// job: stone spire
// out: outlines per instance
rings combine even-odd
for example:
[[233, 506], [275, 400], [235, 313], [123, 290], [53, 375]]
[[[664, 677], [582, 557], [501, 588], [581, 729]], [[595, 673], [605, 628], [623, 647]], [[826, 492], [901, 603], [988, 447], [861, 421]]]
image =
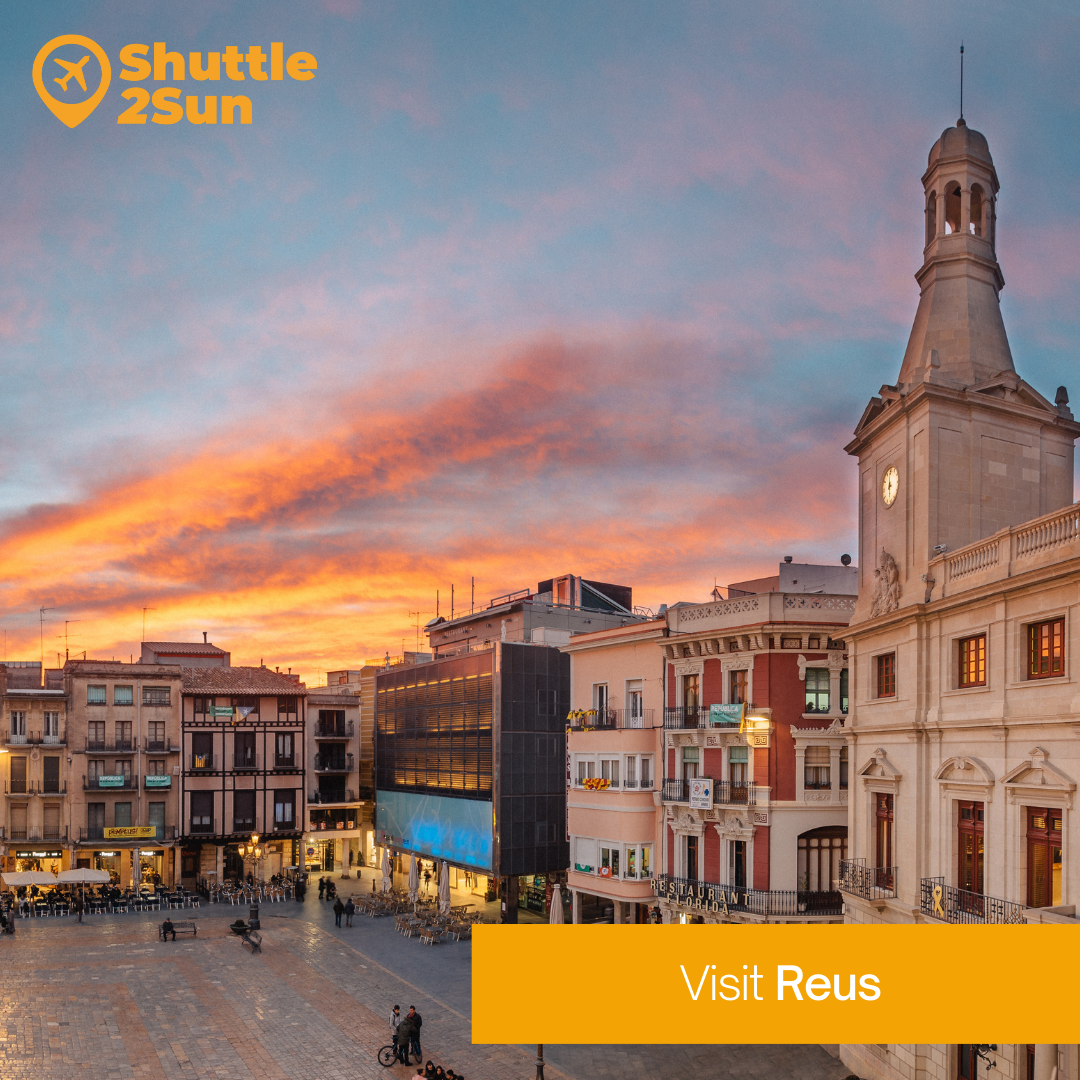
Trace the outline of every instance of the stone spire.
[[931, 149], [927, 169], [922, 178], [925, 194], [926, 236], [923, 265], [916, 275], [921, 289], [920, 300], [899, 377], [900, 390], [924, 381], [959, 387], [975, 386], [1003, 373], [1015, 370], [1000, 310], [998, 293], [1005, 284], [995, 252], [996, 196], [1000, 186], [985, 136], [969, 128], [961, 117], [956, 126], [947, 128]]

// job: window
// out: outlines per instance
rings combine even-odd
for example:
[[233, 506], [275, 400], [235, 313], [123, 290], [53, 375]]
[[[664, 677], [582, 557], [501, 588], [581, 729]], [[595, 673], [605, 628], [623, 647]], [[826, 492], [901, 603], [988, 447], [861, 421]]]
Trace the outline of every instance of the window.
[[686, 866], [686, 878], [690, 880], [698, 880], [698, 838], [692, 835], [685, 838]]
[[652, 774], [652, 757], [640, 757], [640, 787], [644, 789], [651, 789], [653, 785]]
[[276, 736], [275, 747], [275, 766], [280, 767], [292, 767], [294, 762], [293, 752], [294, 742], [294, 734], [278, 732]]
[[628, 727], [639, 728], [643, 726], [643, 687], [642, 680], [632, 680], [627, 683], [626, 711]]
[[295, 723], [297, 714], [297, 698], [291, 697], [278, 697], [278, 712], [279, 720], [283, 722]]
[[105, 774], [104, 761], [101, 759], [90, 759], [87, 763], [87, 777], [90, 787], [98, 787], [98, 777]]
[[132, 802], [118, 802], [114, 804], [114, 827], [130, 827], [132, 824]]
[[60, 784], [60, 757], [48, 756], [42, 759], [43, 771], [43, 777], [42, 792], [47, 793], [59, 793], [61, 789]]
[[556, 691], [552, 689], [537, 688], [537, 715], [546, 717], [555, 715], [556, 711]]
[[142, 704], [145, 706], [170, 706], [170, 688], [166, 686], [144, 686], [142, 689]]
[[27, 758], [23, 756], [11, 756], [10, 761], [10, 791], [15, 794], [27, 794]]
[[682, 778], [684, 781], [698, 777], [698, 767], [700, 751], [698, 747], [683, 747], [682, 752]]
[[[737, 790], [746, 786], [748, 781], [749, 763], [749, 747], [741, 746], [731, 746], [728, 752], [728, 766], [729, 774], [728, 778], [733, 789]], [[734, 790], [732, 796], [734, 802]]]
[[600, 846], [600, 876], [605, 877], [613, 877], [618, 878], [620, 875], [620, 849], [617, 847], [612, 847]]
[[962, 1044], [957, 1046], [957, 1080], [977, 1080], [978, 1058], [975, 1051], [975, 1046], [971, 1044]]
[[959, 640], [959, 687], [986, 685], [986, 634], [981, 634]]
[[849, 669], [843, 668], [840, 673], [840, 688], [841, 710], [844, 714], [849, 711]]
[[87, 705], [107, 705], [106, 690], [106, 685], [87, 685]]
[[238, 769], [252, 769], [257, 767], [255, 736], [255, 731], [235, 731], [234, 736], [234, 753], [233, 768]]
[[578, 759], [577, 764], [577, 782], [579, 786], [583, 785], [584, 781], [595, 776], [595, 762], [590, 760]]
[[56, 711], [44, 711], [44, 736], [46, 741], [59, 739], [60, 735], [60, 714]]
[[200, 696], [194, 698], [194, 702], [193, 709], [195, 714], [205, 716], [210, 713], [211, 708], [214, 704], [215, 699], [211, 697], [204, 697]]
[[105, 825], [105, 803], [87, 803], [87, 839], [102, 839]]
[[132, 775], [132, 763], [130, 759], [115, 760], [113, 776], [124, 776], [124, 786], [130, 786]]
[[830, 674], [827, 668], [805, 668], [805, 705], [804, 712], [809, 713], [821, 712], [828, 713], [830, 705], [830, 697], [829, 692]]
[[625, 759], [624, 784], [625, 788], [637, 788], [637, 771], [636, 767], [637, 761], [636, 757], [630, 756]]
[[25, 742], [27, 733], [26, 722], [26, 712], [13, 710], [10, 715], [11, 733], [13, 741], [21, 742]]
[[812, 892], [832, 892], [840, 876], [840, 862], [846, 858], [847, 826], [823, 826], [800, 834], [798, 838], [798, 890]]
[[191, 768], [197, 770], [208, 770], [214, 768], [213, 753], [213, 735], [209, 732], [193, 732], [192, 737], [192, 763]]
[[620, 775], [619, 764], [619, 759], [604, 759], [602, 758], [600, 762], [601, 768], [601, 778], [609, 781], [611, 787], [615, 788], [619, 787], [619, 779]]
[[276, 791], [274, 796], [275, 830], [292, 830], [294, 826], [295, 791]]
[[117, 751], [128, 750], [133, 749], [132, 736], [132, 721], [120, 721], [115, 723], [115, 731], [116, 747]]
[[729, 691], [728, 704], [742, 704], [747, 703], [748, 687], [748, 670], [733, 670], [729, 672]]
[[747, 845], [745, 841], [729, 841], [729, 873], [728, 884], [737, 887], [746, 887], [746, 875]]
[[190, 797], [191, 819], [191, 833], [213, 833], [213, 825], [214, 794], [210, 792], [192, 792]]
[[849, 760], [848, 753], [848, 746], [843, 746], [840, 751], [840, 755], [839, 768], [840, 772], [839, 781], [839, 788], [842, 790], [848, 790], [848, 764]]
[[88, 749], [103, 749], [105, 744], [105, 721], [90, 721], [87, 726], [88, 730], [87, 743], [88, 741]]
[[233, 833], [252, 833], [255, 829], [255, 793], [253, 789], [249, 791], [235, 791], [233, 795], [234, 816], [233, 827]]
[[877, 674], [877, 694], [878, 698], [896, 696], [896, 676], [895, 653], [882, 654], [876, 658]]
[[147, 764], [146, 772], [151, 775], [165, 775], [167, 767], [165, 759], [150, 759]]
[[984, 864], [984, 803], [961, 801], [958, 805], [958, 840], [959, 862], [957, 884], [960, 889], [981, 894], [983, 890]]
[[147, 723], [147, 743], [145, 749], [151, 752], [159, 752], [165, 749], [165, 721], [151, 721]]
[[1064, 674], [1064, 618], [1029, 625], [1029, 677], [1033, 679], [1054, 677]]
[[652, 776], [651, 757], [636, 755], [627, 755], [624, 760], [624, 768], [623, 787], [630, 788], [652, 789]]
[[602, 722], [603, 716], [608, 707], [608, 702], [609, 696], [607, 683], [595, 684], [593, 688], [593, 703], [598, 715], [598, 722]]
[[133, 686], [129, 685], [116, 685], [114, 688], [114, 705], [119, 706], [132, 706], [134, 702]]
[[1062, 813], [1060, 809], [1027, 807], [1027, 819], [1028, 889], [1027, 904], [1031, 907], [1043, 907], [1059, 905], [1061, 901], [1062, 865]]
[[807, 746], [804, 752], [804, 789], [811, 790], [827, 790], [831, 788], [830, 750], [829, 746]]
[[156, 839], [161, 840], [165, 839], [165, 802], [152, 802], [148, 804], [148, 824], [154, 827]]

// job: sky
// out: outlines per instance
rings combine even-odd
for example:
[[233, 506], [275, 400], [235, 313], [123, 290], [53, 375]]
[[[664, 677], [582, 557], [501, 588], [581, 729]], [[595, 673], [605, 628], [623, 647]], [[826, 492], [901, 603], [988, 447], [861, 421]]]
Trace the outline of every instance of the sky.
[[[211, 640], [233, 652], [233, 662], [288, 667], [316, 685], [327, 671], [416, 646], [416, 627], [475, 592], [477, 603], [564, 572], [632, 586], [637, 605], [707, 600], [712, 586], [774, 572], [779, 559], [833, 563], [856, 548], [854, 461], [842, 451], [869, 397], [896, 378], [915, 310], [923, 228], [921, 176], [931, 144], [959, 116], [959, 41], [965, 41], [964, 117], [987, 136], [999, 175], [998, 253], [1006, 281], [1001, 303], [1018, 372], [1049, 397], [1073, 376], [1080, 337], [1080, 22], [1075, 5], [990, 3], [460, 2], [162, 3], [0, 2], [0, 191], [0, 613], [4, 658], [55, 661], [58, 652], [126, 660], [146, 640]], [[119, 53], [126, 44], [162, 42], [183, 56], [279, 42], [317, 58], [314, 79], [260, 82], [122, 81]], [[113, 79], [99, 107], [75, 129], [60, 124], [37, 95], [30, 73], [39, 48], [68, 33], [93, 38], [110, 58]], [[185, 95], [245, 93], [252, 100], [252, 124], [116, 124], [132, 88], [175, 86]], [[55, 55], [75, 61], [86, 50], [66, 44]]]

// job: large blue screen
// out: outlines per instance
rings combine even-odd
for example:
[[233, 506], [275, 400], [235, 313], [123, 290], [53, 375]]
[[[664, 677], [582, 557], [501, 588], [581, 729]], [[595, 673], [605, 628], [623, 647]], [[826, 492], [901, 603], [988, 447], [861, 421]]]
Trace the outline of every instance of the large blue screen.
[[455, 865], [488, 871], [492, 870], [493, 826], [493, 802], [378, 790], [377, 794], [376, 821], [379, 842], [436, 859], [444, 859]]

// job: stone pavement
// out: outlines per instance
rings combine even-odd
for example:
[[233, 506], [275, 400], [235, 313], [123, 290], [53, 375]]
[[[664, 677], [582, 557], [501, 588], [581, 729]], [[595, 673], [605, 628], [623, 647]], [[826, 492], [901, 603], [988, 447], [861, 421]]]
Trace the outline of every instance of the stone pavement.
[[[412, 1075], [415, 1069], [379, 1067], [374, 1053], [389, 1040], [386, 1016], [391, 1004], [416, 1005], [423, 1016], [424, 1056], [464, 1074], [467, 1080], [533, 1080], [535, 1047], [473, 1046], [469, 1040], [469, 944], [451, 942], [431, 949], [396, 935], [392, 920], [357, 917], [353, 928], [336, 929], [329, 905], [310, 898], [303, 904], [263, 905], [263, 952], [253, 956], [227, 928], [241, 908], [212, 905], [174, 916], [198, 921], [199, 936], [162, 943], [156, 937], [159, 912], [92, 917], [80, 925], [72, 919], [17, 920], [17, 934], [0, 937], [0, 1080], [197, 1080], [385, 1080]], [[578, 1080], [617, 1075], [623, 1080], [695, 1077], [842, 1080], [849, 1072], [818, 1047], [607, 1047], [545, 1046], [549, 1080]], [[508, 977], [508, 993], [528, 994], [527, 976]]]

